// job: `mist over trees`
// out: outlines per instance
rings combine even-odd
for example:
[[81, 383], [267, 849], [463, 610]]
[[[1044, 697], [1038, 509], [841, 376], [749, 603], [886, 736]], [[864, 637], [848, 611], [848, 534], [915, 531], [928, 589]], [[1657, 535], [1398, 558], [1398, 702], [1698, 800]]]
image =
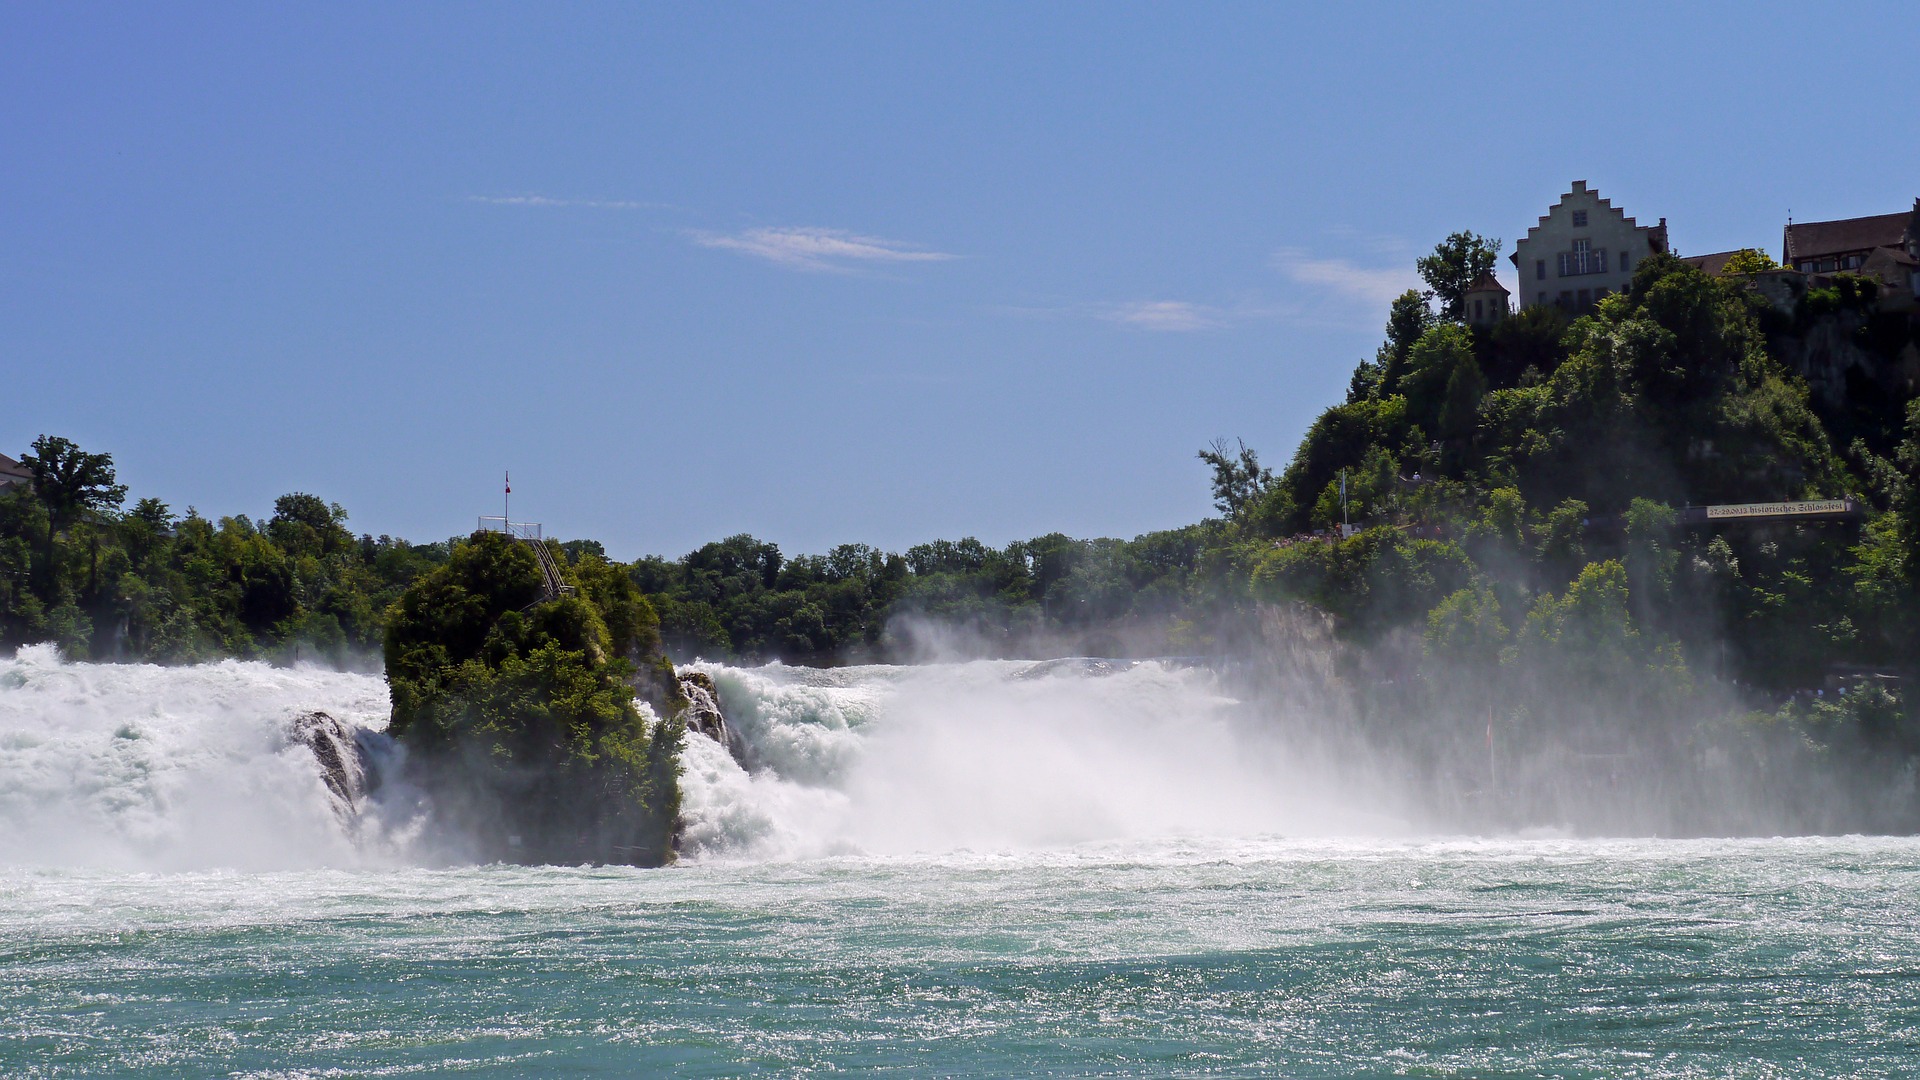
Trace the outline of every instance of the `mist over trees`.
[[[1626, 804], [1656, 785], [1749, 784], [1758, 776], [1875, 777], [1801, 792], [1800, 822], [1919, 828], [1920, 725], [1910, 684], [1920, 647], [1920, 400], [1877, 386], [1817, 399], [1784, 360], [1817, 336], [1841, 336], [1873, 364], [1890, 365], [1918, 340], [1912, 316], [1882, 309], [1873, 282], [1841, 274], [1782, 307], [1735, 275], [1711, 276], [1666, 255], [1643, 260], [1629, 289], [1580, 314], [1538, 305], [1478, 327], [1460, 318], [1459, 293], [1490, 265], [1498, 243], [1463, 231], [1418, 263], [1428, 286], [1391, 302], [1382, 342], [1276, 471], [1241, 441], [1217, 440], [1199, 451], [1219, 517], [1126, 540], [1046, 535], [994, 547], [966, 537], [889, 552], [854, 543], [799, 557], [748, 535], [618, 565], [591, 539], [549, 545], [561, 565], [590, 592], [604, 630], [530, 628], [525, 616], [497, 613], [484, 666], [464, 675], [481, 718], [531, 664], [557, 682], [599, 686], [611, 668], [560, 669], [558, 654], [619, 655], [629, 591], [649, 612], [637, 621], [674, 657], [823, 664], [936, 656], [1231, 655], [1260, 664], [1279, 612], [1323, 619], [1342, 724], [1421, 763], [1403, 779], [1438, 802], [1529, 798], [1558, 806]], [[151, 498], [127, 508], [108, 456], [44, 435], [21, 460], [34, 479], [0, 492], [0, 641], [57, 641], [72, 657], [184, 662], [227, 655], [341, 660], [382, 647], [401, 684], [443, 688], [396, 694], [396, 721], [427, 733], [448, 722], [431, 703], [479, 647], [471, 643], [423, 665], [393, 641], [455, 631], [400, 602], [408, 587], [455, 572], [456, 542], [419, 545], [348, 531], [344, 510], [303, 492], [281, 497], [267, 518], [181, 516]], [[1864, 508], [1859, 521], [1703, 524], [1682, 511], [1705, 504], [1848, 498]], [[1740, 261], [1741, 275], [1767, 271], [1758, 254]]]
[[[455, 544], [449, 559], [414, 582], [393, 606], [387, 621], [383, 654], [393, 703], [389, 732], [412, 751], [411, 772], [431, 793], [442, 826], [464, 833], [485, 857], [510, 861], [660, 864], [672, 858], [672, 834], [679, 814], [678, 757], [684, 732], [680, 692], [660, 647], [656, 616], [623, 569], [587, 551], [563, 566], [567, 592], [551, 595], [532, 544], [490, 531]], [[636, 688], [666, 717], [649, 721], [636, 706]]]

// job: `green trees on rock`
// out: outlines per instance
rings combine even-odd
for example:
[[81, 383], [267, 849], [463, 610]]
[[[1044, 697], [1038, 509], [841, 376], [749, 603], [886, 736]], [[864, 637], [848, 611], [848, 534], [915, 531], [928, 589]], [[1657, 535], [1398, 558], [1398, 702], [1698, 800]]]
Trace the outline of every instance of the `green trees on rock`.
[[1272, 479], [1271, 471], [1260, 466], [1255, 452], [1246, 447], [1243, 441], [1237, 441], [1237, 448], [1229, 447], [1224, 439], [1218, 439], [1196, 455], [1213, 469], [1213, 492], [1215, 507], [1230, 519], [1239, 519], [1261, 498]]
[[[421, 775], [446, 823], [468, 833], [480, 856], [519, 862], [603, 862], [657, 865], [670, 860], [679, 806], [678, 757], [684, 730], [670, 668], [660, 650], [657, 617], [623, 570], [586, 551], [564, 569], [575, 592], [546, 600], [539, 565], [529, 544], [495, 533], [480, 533], [455, 546], [447, 563], [422, 577], [404, 593], [389, 616], [385, 638], [385, 664], [394, 706], [390, 731], [414, 752]], [[636, 691], [653, 699], [669, 718], [654, 719], [635, 705]]]
[[[1812, 300], [1785, 316], [1738, 276], [1712, 277], [1668, 255], [1643, 260], [1630, 287], [1577, 318], [1555, 307], [1530, 306], [1489, 327], [1466, 325], [1455, 298], [1491, 262], [1496, 245], [1460, 232], [1418, 264], [1431, 289], [1394, 300], [1380, 350], [1356, 368], [1345, 402], [1323, 412], [1250, 510], [1244, 497], [1222, 505], [1255, 598], [1276, 605], [1309, 604], [1329, 614], [1362, 715], [1377, 736], [1428, 755], [1436, 785], [1455, 792], [1495, 780], [1494, 746], [1514, 765], [1570, 752], [1597, 763], [1648, 762], [1741, 744], [1749, 725], [1711, 732], [1701, 726], [1735, 700], [1749, 702], [1822, 753], [1895, 755], [1885, 775], [1920, 766], [1919, 708], [1908, 690], [1920, 641], [1920, 401], [1879, 387], [1840, 406], [1813, 396], [1782, 360], [1813, 319], [1840, 319]], [[1681, 506], [1844, 497], [1866, 505], [1865, 525], [1704, 525]], [[1623, 766], [1607, 763], [1580, 797], [1606, 802]], [[1240, 455], [1208, 454], [1218, 496]], [[1871, 311], [1873, 297], [1855, 287], [1849, 303], [1881, 323], [1908, 315]], [[1746, 256], [1733, 267], [1739, 275], [1767, 271], [1767, 260]], [[1347, 540], [1333, 532], [1347, 514], [1363, 531]]]

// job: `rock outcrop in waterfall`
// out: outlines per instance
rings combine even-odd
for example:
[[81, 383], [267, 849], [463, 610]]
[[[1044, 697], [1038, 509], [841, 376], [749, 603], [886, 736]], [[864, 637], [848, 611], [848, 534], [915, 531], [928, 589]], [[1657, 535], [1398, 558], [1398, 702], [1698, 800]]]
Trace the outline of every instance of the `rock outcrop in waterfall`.
[[642, 713], [634, 698], [656, 682], [677, 689], [661, 652], [656, 615], [623, 569], [587, 552], [568, 562], [556, 547], [547, 552], [572, 590], [555, 596], [546, 586], [534, 543], [494, 533], [478, 533], [457, 545], [449, 562], [409, 586], [389, 619], [384, 654], [393, 710], [390, 731], [410, 752], [410, 770], [430, 799], [436, 827], [460, 839], [473, 856], [517, 863], [617, 863], [652, 866], [671, 862], [679, 810], [678, 759], [686, 719], [682, 710], [660, 710], [661, 721]]
[[330, 798], [333, 814], [350, 833], [357, 825], [361, 802], [378, 781], [361, 740], [367, 733], [359, 727], [340, 721], [326, 712], [315, 711], [299, 714], [288, 723], [287, 732], [290, 741], [304, 746], [310, 750]]
[[678, 683], [687, 701], [686, 712], [686, 725], [688, 730], [708, 737], [726, 748], [735, 761], [745, 768], [751, 768], [746, 744], [727, 722], [719, 702], [717, 687], [711, 677], [703, 672], [686, 672], [678, 674]]

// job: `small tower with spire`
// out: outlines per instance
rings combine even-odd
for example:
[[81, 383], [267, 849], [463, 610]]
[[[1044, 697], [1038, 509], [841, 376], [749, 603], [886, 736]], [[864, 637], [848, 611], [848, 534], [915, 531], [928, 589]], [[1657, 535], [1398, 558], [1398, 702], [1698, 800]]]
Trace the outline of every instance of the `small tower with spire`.
[[1483, 273], [1470, 284], [1463, 294], [1464, 315], [1469, 324], [1478, 327], [1491, 327], [1507, 316], [1511, 310], [1509, 290], [1502, 286], [1491, 270]]

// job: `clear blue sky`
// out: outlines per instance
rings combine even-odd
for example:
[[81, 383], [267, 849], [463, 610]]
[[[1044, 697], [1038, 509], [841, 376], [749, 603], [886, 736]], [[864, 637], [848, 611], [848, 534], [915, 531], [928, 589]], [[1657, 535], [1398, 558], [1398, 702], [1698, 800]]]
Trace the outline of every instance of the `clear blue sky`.
[[498, 509], [501, 470], [513, 469], [516, 513], [633, 558], [748, 530], [796, 554], [854, 540], [895, 548], [939, 536], [1130, 535], [1198, 520], [1211, 509], [1196, 449], [1215, 436], [1242, 436], [1276, 467], [1379, 340], [1386, 299], [1412, 281], [1411, 259], [1454, 228], [1514, 239], [1577, 177], [1646, 222], [1665, 215], [1682, 253], [1778, 244], [1782, 223], [1905, 210], [1920, 191], [1920, 95], [1910, 61], [1920, 18], [1912, 4], [1310, 5], [10, 5], [0, 14], [0, 449], [16, 455], [42, 431], [112, 453], [133, 492], [216, 515], [267, 512], [277, 494], [305, 490], [347, 505], [356, 530], [434, 540]]

